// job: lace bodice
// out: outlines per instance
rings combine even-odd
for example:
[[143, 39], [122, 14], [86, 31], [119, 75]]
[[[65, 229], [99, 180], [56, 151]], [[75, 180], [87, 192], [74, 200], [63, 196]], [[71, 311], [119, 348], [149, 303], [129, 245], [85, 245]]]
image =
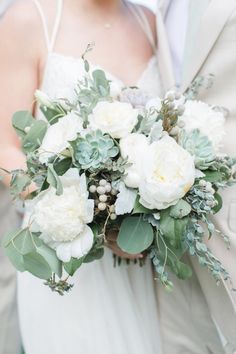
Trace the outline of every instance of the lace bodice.
[[[75, 95], [74, 89], [75, 90], [78, 80], [82, 78], [85, 73], [84, 70], [84, 64], [82, 59], [63, 55], [53, 52], [48, 54], [48, 56], [41, 88], [41, 90], [48, 94], [52, 99], [67, 98], [73, 102]], [[153, 56], [149, 61], [145, 69], [136, 83], [133, 84], [148, 92], [152, 96], [161, 95], [162, 91], [157, 64], [156, 56]], [[121, 80], [105, 70], [107, 78], [113, 81], [116, 81], [122, 84]], [[91, 70], [98, 68], [98, 66], [90, 64]]]

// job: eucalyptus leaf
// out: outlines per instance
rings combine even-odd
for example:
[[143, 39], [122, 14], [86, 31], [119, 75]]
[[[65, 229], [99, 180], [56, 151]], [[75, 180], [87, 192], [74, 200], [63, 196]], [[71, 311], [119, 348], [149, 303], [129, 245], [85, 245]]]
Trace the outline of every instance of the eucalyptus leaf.
[[70, 158], [66, 158], [64, 159], [63, 159], [57, 162], [55, 162], [53, 166], [55, 171], [58, 176], [62, 176], [63, 175], [68, 171], [72, 164], [72, 159]]
[[50, 185], [56, 189], [56, 193], [57, 195], [61, 195], [63, 192], [63, 187], [60, 179], [54, 169], [53, 165], [51, 164], [48, 165], [47, 181]]
[[25, 267], [24, 262], [23, 255], [20, 254], [11, 242], [5, 249], [5, 253], [7, 257], [8, 257], [12, 264], [17, 270], [21, 272], [25, 271]]
[[26, 270], [38, 278], [47, 280], [51, 277], [52, 273], [51, 267], [50, 267], [48, 263], [44, 258], [44, 257], [37, 253], [38, 252], [33, 252], [25, 255], [23, 257], [25, 269]]
[[84, 259], [84, 263], [89, 263], [102, 258], [104, 254], [104, 248], [102, 247], [98, 248], [96, 248], [91, 251], [86, 255]]
[[171, 217], [169, 209], [168, 209], [161, 212], [160, 227], [160, 229], [165, 238], [168, 239], [168, 240], [171, 245], [172, 246], [176, 248], [181, 248], [184, 234], [189, 220], [188, 216], [181, 219], [176, 219]]
[[31, 180], [30, 177], [25, 174], [21, 173], [16, 173], [18, 174], [13, 174], [10, 187], [10, 193], [14, 195], [14, 196], [18, 195], [24, 191], [25, 191], [27, 187], [31, 184]]
[[59, 118], [61, 118], [64, 114], [60, 111], [55, 108], [56, 109], [48, 108], [50, 107], [40, 106], [40, 109], [44, 116], [46, 118], [50, 125], [52, 125], [58, 122]]
[[34, 121], [31, 125], [29, 132], [25, 135], [22, 141], [22, 147], [24, 151], [26, 153], [35, 151], [41, 144], [42, 141], [44, 137], [48, 127], [46, 122], [42, 120], [34, 120]]
[[19, 252], [20, 254], [24, 255], [35, 251], [35, 249], [36, 249], [31, 236], [29, 229], [23, 229], [21, 233], [12, 241]]
[[98, 69], [98, 70], [93, 71], [92, 75], [94, 80], [96, 89], [97, 89], [101, 96], [104, 97], [108, 96], [110, 91], [109, 81], [107, 79], [103, 70]]
[[128, 217], [124, 219], [121, 225], [118, 236], [117, 242], [119, 247], [125, 252], [132, 254], [136, 254], [141, 252], [147, 249], [152, 243], [154, 238], [154, 234], [152, 226], [148, 222], [143, 220], [142, 216], [138, 217]]
[[42, 244], [41, 246], [37, 248], [37, 253], [44, 258], [44, 259], [49, 265], [51, 270], [59, 276], [57, 277], [61, 277], [62, 275], [62, 263], [58, 258], [55, 251], [51, 248], [46, 245], [47, 244]]
[[31, 112], [27, 111], [19, 111], [15, 113], [12, 118], [12, 124], [16, 132], [19, 137], [24, 138], [26, 134], [25, 129], [26, 127], [30, 127], [35, 121], [35, 120], [32, 115]]
[[190, 214], [191, 210], [191, 207], [189, 203], [182, 199], [178, 201], [178, 203], [170, 208], [170, 216], [177, 219], [180, 219]]
[[180, 262], [180, 257], [182, 257], [185, 251], [184, 247], [181, 251], [175, 249], [168, 244], [168, 242], [164, 242], [164, 240], [160, 240], [159, 243], [159, 247], [160, 257], [172, 271], [177, 277], [183, 280], [190, 278], [192, 275], [192, 269], [186, 264], [181, 261]]
[[218, 204], [213, 208], [213, 210], [214, 214], [215, 214], [221, 210], [223, 203], [222, 197], [221, 197], [219, 193], [215, 193], [214, 196], [214, 197]]
[[84, 257], [83, 257], [79, 259], [73, 258], [71, 258], [70, 262], [64, 263], [63, 262], [63, 266], [67, 273], [71, 276], [75, 275], [74, 274], [80, 267], [83, 263]]

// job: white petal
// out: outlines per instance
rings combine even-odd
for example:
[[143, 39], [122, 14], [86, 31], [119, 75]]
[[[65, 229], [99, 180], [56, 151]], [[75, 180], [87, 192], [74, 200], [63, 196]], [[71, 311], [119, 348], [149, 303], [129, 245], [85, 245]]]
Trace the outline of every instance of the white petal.
[[69, 262], [71, 259], [72, 254], [71, 249], [71, 243], [69, 242], [65, 242], [67, 243], [62, 243], [57, 246], [56, 252], [57, 256], [61, 261], [65, 262]]
[[84, 232], [80, 234], [78, 238], [77, 238], [71, 242], [71, 253], [72, 257], [80, 259], [78, 258], [80, 258], [87, 254], [89, 252], [93, 245], [94, 237], [93, 233], [90, 227], [86, 226], [85, 225]]

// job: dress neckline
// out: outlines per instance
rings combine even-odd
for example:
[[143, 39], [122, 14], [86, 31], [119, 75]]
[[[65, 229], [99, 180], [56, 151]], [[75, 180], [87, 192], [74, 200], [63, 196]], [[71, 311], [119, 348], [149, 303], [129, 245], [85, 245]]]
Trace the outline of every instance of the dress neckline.
[[[147, 63], [134, 84], [128, 84], [126, 83], [116, 75], [107, 70], [102, 66], [94, 63], [90, 61], [88, 61], [91, 68], [94, 69], [98, 68], [104, 71], [112, 80], [117, 81], [124, 86], [129, 87], [135, 86], [139, 86], [140, 83], [143, 79], [146, 73], [149, 69], [151, 65], [153, 65], [154, 61], [156, 61], [156, 57], [154, 53], [149, 59]], [[60, 53], [55, 51], [50, 51], [52, 52], [49, 52], [47, 57], [41, 84], [40, 86], [42, 87], [45, 79], [45, 74], [47, 70], [50, 60], [52, 57], [56, 57], [71, 61], [76, 62], [83, 64], [83, 60], [81, 57], [77, 57]]]

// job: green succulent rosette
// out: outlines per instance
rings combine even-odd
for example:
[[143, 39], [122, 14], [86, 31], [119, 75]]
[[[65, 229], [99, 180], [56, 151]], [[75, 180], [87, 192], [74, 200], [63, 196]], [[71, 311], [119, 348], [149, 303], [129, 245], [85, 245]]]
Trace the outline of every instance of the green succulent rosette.
[[113, 158], [119, 154], [119, 148], [115, 144], [113, 139], [108, 135], [103, 135], [102, 131], [97, 130], [97, 131], [90, 133], [86, 134], [85, 137], [79, 137], [75, 143], [74, 152], [74, 157], [81, 167], [83, 169], [95, 170], [100, 168], [110, 161], [109, 160]]
[[208, 138], [208, 137], [202, 134], [199, 129], [195, 129], [188, 133], [184, 130], [182, 130], [179, 136], [178, 143], [193, 156], [194, 156], [195, 162], [195, 167], [201, 170], [207, 170], [214, 162], [216, 158], [214, 148], [211, 142]]

